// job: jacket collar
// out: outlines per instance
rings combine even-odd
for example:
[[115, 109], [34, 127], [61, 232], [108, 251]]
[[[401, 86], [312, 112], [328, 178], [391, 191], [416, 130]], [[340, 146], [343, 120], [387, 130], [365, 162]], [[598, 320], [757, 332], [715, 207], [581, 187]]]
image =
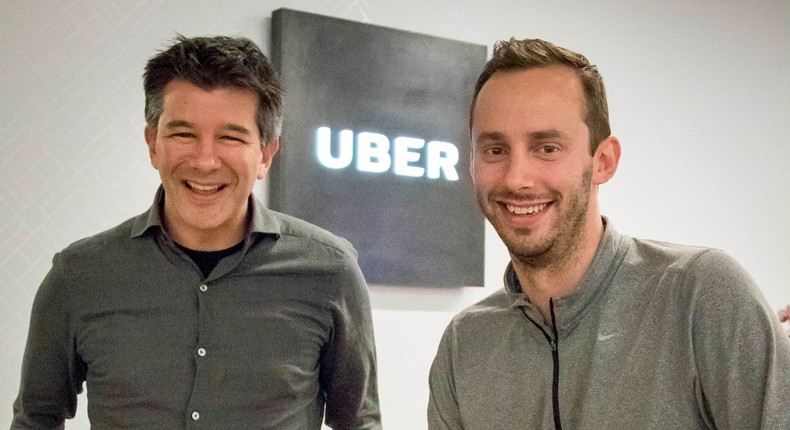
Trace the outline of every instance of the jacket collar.
[[[619, 234], [612, 226], [608, 219], [604, 217], [604, 233], [599, 244], [592, 262], [585, 272], [577, 288], [571, 293], [561, 297], [552, 298], [554, 309], [556, 327], [559, 333], [570, 331], [579, 323], [587, 312], [594, 308], [595, 304], [608, 289], [611, 282], [626, 254], [625, 236]], [[518, 279], [510, 262], [506, 269], [504, 277], [505, 288], [511, 300], [510, 308], [523, 308], [524, 312], [535, 322], [542, 322], [542, 316], [536, 307], [531, 304], [526, 294], [522, 293]]]

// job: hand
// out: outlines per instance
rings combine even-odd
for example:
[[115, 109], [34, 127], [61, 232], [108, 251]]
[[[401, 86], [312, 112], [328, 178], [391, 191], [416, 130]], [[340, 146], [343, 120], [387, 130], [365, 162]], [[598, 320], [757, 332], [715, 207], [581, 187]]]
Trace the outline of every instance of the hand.
[[780, 322], [783, 322], [790, 321], [790, 303], [786, 308], [779, 311], [778, 313]]

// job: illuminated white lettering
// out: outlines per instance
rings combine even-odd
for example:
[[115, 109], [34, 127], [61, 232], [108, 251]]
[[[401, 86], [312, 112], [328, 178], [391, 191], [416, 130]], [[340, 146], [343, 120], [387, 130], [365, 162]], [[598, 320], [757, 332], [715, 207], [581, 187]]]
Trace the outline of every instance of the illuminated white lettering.
[[397, 137], [394, 141], [394, 161], [393, 172], [398, 175], [404, 176], [419, 177], [423, 176], [425, 169], [421, 167], [414, 166], [408, 163], [420, 161], [421, 153], [410, 151], [412, 149], [419, 149], [423, 148], [425, 141], [421, 139], [406, 137]]
[[391, 158], [389, 154], [390, 143], [387, 137], [379, 133], [362, 132], [357, 135], [357, 169], [364, 172], [381, 173], [390, 169], [391, 165]]
[[459, 177], [456, 168], [459, 158], [458, 148], [452, 143], [440, 141], [431, 141], [426, 144], [424, 139], [402, 136], [396, 137], [390, 145], [390, 140], [382, 134], [369, 132], [361, 132], [356, 135], [356, 143], [353, 130], [344, 129], [339, 132], [336, 148], [332, 145], [332, 133], [330, 127], [321, 127], [316, 130], [316, 156], [320, 164], [331, 169], [343, 169], [349, 167], [356, 155], [356, 167], [359, 172], [382, 173], [391, 169], [393, 173], [400, 176], [421, 177], [436, 179], [443, 177], [449, 181], [457, 181]]
[[450, 181], [457, 181], [459, 178], [455, 166], [459, 159], [459, 155], [457, 147], [451, 143], [439, 141], [430, 141], [427, 146], [427, 160], [426, 164], [427, 172], [426, 176], [430, 178], [436, 179], [440, 177], [440, 172], [443, 172], [446, 179]]
[[331, 129], [328, 127], [321, 127], [316, 130], [316, 154], [320, 163], [325, 166], [332, 169], [340, 169], [348, 167], [351, 163], [353, 158], [353, 131], [345, 129], [339, 132], [339, 148], [337, 157], [333, 157], [331, 149]]

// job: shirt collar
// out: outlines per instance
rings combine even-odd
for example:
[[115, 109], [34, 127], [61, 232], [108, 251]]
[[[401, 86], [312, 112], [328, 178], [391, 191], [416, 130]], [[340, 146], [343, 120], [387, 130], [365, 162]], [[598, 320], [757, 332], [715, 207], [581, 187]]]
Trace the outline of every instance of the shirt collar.
[[[272, 210], [265, 208], [251, 193], [248, 203], [252, 213], [249, 231], [244, 241], [248, 241], [259, 235], [273, 236], [278, 239], [282, 231], [279, 221]], [[166, 234], [164, 227], [164, 221], [162, 216], [165, 194], [163, 187], [160, 185], [155, 195], [153, 204], [146, 212], [138, 216], [131, 231], [131, 237], [140, 237], [150, 231], [154, 231]]]

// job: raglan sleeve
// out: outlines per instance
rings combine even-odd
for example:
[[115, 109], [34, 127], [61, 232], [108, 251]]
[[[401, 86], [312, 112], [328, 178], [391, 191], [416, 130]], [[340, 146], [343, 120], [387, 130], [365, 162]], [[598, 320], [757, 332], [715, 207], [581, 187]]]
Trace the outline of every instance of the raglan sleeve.
[[52, 267], [37, 291], [32, 308], [29, 328], [22, 366], [19, 392], [13, 406], [13, 420], [10, 429], [63, 429], [65, 419], [73, 418], [76, 412], [77, 396], [82, 391], [82, 384], [85, 378], [85, 365], [79, 358], [75, 349], [75, 341], [71, 328], [68, 288], [68, 280], [65, 274], [63, 253], [54, 255]]
[[705, 412], [718, 429], [790, 429], [790, 339], [784, 334], [777, 317], [754, 281], [734, 259], [722, 251], [711, 250], [698, 257], [693, 263], [686, 277], [694, 285], [695, 294], [691, 309], [692, 339], [699, 381], [698, 396]]
[[429, 372], [429, 398], [427, 412], [428, 426], [429, 430], [463, 430], [455, 386], [453, 367], [453, 360], [455, 348], [453, 322], [451, 322], [445, 330]]
[[326, 396], [325, 423], [334, 430], [378, 430], [382, 429], [378, 395], [376, 353], [370, 301], [366, 281], [355, 259], [347, 261], [337, 276], [338, 287], [338, 295], [333, 305], [333, 332], [321, 360], [321, 383]]

